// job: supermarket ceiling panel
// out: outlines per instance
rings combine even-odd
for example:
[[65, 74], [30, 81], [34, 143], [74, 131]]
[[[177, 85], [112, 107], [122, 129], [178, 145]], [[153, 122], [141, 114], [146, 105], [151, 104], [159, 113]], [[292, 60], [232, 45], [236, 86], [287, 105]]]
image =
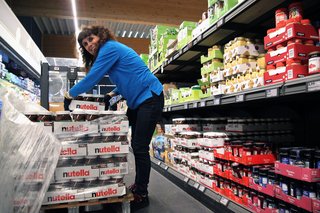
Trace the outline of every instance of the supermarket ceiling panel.
[[[77, 14], [79, 27], [86, 25], [101, 25], [109, 28], [115, 33], [117, 37], [142, 38], [149, 38], [150, 29], [157, 24], [173, 25], [178, 26], [183, 20], [197, 21], [201, 18], [201, 14], [207, 10], [207, 1], [189, 0], [160, 0], [156, 1], [144, 0], [113, 0], [109, 1], [101, 0], [76, 0]], [[75, 33], [75, 29], [73, 23], [73, 17], [71, 0], [30, 0], [26, 1], [16, 0], [5, 0], [17, 16], [32, 17], [43, 34], [58, 35], [70, 35]]]

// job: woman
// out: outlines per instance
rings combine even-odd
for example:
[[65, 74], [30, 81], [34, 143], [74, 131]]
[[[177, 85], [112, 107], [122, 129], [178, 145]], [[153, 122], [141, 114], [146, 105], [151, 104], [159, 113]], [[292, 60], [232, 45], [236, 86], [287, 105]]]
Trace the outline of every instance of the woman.
[[156, 77], [152, 74], [148, 68], [136, 53], [130, 48], [116, 41], [112, 33], [106, 28], [98, 26], [85, 27], [78, 35], [78, 41], [82, 55], [86, 68], [91, 68], [86, 77], [70, 89], [70, 90], [65, 96], [65, 105], [68, 105], [71, 99], [91, 89], [107, 74], [112, 82], [116, 85], [116, 89], [109, 93], [105, 97], [106, 107], [108, 107], [110, 98], [120, 93], [127, 100], [128, 109], [127, 113], [132, 130], [132, 135], [131, 144], [135, 160], [136, 171], [135, 182], [130, 188], [134, 195], [135, 200], [131, 204], [132, 209], [138, 209], [149, 204], [147, 187], [149, 182], [151, 163], [149, 153], [149, 145], [157, 122], [160, 118], [164, 102], [162, 85]]

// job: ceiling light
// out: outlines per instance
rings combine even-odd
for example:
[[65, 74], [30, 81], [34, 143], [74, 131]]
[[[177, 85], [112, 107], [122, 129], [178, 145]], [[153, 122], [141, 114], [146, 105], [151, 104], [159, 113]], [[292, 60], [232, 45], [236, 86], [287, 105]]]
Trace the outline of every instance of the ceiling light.
[[144, 32], [143, 32], [140, 37], [141, 38], [143, 38], [144, 34]]
[[140, 32], [136, 32], [136, 33], [134, 37], [134, 38], [138, 38], [137, 37], [139, 33]]
[[133, 32], [131, 30], [128, 36], [130, 38]]
[[124, 37], [126, 33], [126, 31], [123, 31], [122, 37]]

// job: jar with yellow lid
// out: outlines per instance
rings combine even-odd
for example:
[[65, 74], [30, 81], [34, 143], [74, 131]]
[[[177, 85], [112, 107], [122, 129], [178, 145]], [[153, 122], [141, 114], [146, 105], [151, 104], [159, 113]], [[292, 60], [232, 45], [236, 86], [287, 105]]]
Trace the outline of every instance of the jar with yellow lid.
[[243, 54], [238, 56], [237, 57], [237, 64], [244, 64], [249, 62], [248, 58], [249, 57]]
[[247, 45], [252, 44], [253, 46], [253, 42], [252, 39], [248, 38], [244, 39], [246, 40], [246, 43]]
[[249, 56], [248, 58], [248, 62], [257, 62], [257, 60], [255, 56]]
[[220, 46], [218, 45], [214, 45], [214, 47], [213, 45], [211, 49], [214, 50], [220, 50]]
[[265, 58], [265, 54], [260, 54], [257, 59], [257, 64], [260, 69], [265, 69], [266, 65]]
[[235, 38], [235, 49], [236, 47], [245, 46], [247, 43], [246, 38], [242, 37], [239, 37]]

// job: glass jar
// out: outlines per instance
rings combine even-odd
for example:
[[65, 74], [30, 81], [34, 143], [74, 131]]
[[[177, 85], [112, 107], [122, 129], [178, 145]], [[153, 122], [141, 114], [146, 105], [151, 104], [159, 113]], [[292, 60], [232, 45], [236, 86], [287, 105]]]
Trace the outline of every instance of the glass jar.
[[304, 182], [302, 189], [303, 187], [303, 195], [310, 198], [316, 198], [316, 190], [315, 183]]
[[100, 111], [91, 110], [87, 110], [86, 113], [86, 121], [92, 121], [99, 118], [100, 117], [99, 112]]
[[300, 167], [304, 168], [303, 167], [305, 166], [304, 163], [301, 158], [302, 150], [303, 149], [294, 149], [290, 150], [290, 156], [289, 163], [290, 165], [294, 165]]
[[24, 112], [24, 114], [30, 121], [34, 122], [38, 122], [38, 112], [32, 111], [28, 111], [30, 112]]
[[292, 19], [299, 22], [300, 21], [302, 20], [303, 14], [302, 6], [302, 2], [293, 2], [295, 3], [291, 3], [288, 8], [289, 10], [289, 19]]
[[307, 149], [302, 149], [301, 152], [301, 160], [303, 161], [305, 169], [306, 168], [315, 168], [314, 161], [314, 157], [315, 149], [305, 148]]
[[275, 17], [276, 27], [279, 28], [284, 27], [287, 19], [288, 19], [287, 12], [288, 14], [287, 8], [280, 8], [275, 11]]
[[72, 117], [74, 121], [76, 121], [81, 122], [86, 120], [86, 115], [85, 111], [80, 109], [77, 109], [72, 112]]
[[87, 101], [91, 102], [95, 99], [93, 99], [93, 94], [83, 94], [82, 97], [83, 97], [83, 101]]
[[263, 154], [265, 146], [265, 143], [259, 142], [255, 143], [253, 145], [253, 155], [259, 155]]
[[72, 121], [70, 113], [70, 111], [58, 111], [56, 112], [55, 121], [62, 121], [60, 122], [64, 121], [62, 122], [68, 121], [68, 122]]
[[249, 62], [248, 56], [243, 54], [236, 57], [238, 58], [236, 60], [238, 65], [239, 64], [245, 64]]
[[274, 185], [275, 181], [275, 170], [268, 170], [267, 179], [268, 177], [268, 184], [273, 185]]
[[93, 102], [104, 103], [104, 95], [93, 95]]
[[268, 170], [270, 169], [266, 168], [262, 168], [260, 169], [259, 170], [259, 185], [265, 187], [267, 186], [268, 182]]
[[115, 142], [127, 142], [127, 133], [123, 132], [117, 132], [115, 133], [114, 134], [114, 138]]
[[47, 112], [39, 112], [38, 114], [37, 121], [40, 122], [52, 122], [54, 119], [53, 113], [51, 112], [45, 111]]
[[309, 58], [308, 65], [309, 69], [308, 70], [309, 74], [312, 74], [320, 72], [320, 51], [316, 51], [309, 53]]
[[280, 162], [284, 164], [289, 164], [289, 153], [291, 149], [292, 148], [280, 148], [279, 150], [279, 154]]
[[114, 133], [107, 132], [105, 133], [101, 133], [101, 142], [104, 143], [114, 142], [115, 140]]

